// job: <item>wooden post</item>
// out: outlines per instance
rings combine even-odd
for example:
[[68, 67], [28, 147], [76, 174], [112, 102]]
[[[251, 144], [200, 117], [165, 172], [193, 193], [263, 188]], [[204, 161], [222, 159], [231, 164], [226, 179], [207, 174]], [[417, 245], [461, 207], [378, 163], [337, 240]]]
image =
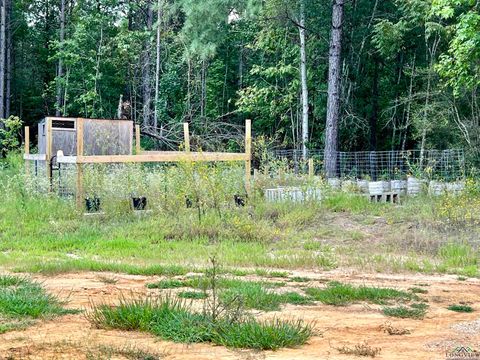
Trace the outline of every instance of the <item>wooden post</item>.
[[[30, 135], [29, 126], [25, 126], [24, 146], [24, 151], [25, 155], [29, 155], [30, 153]], [[29, 161], [31, 160], [25, 160], [25, 174], [28, 178], [30, 174], [30, 165]]]
[[189, 123], [185, 122], [184, 124], [183, 122], [184, 134], [184, 140], [185, 152], [190, 152], [190, 142], [189, 127]]
[[48, 117], [45, 120], [46, 150], [45, 155], [46, 153], [45, 165], [46, 163], [46, 172], [47, 178], [49, 185], [49, 190], [51, 190], [51, 172], [52, 144], [52, 119]]
[[245, 162], [245, 188], [248, 195], [250, 195], [251, 189], [251, 141], [252, 143], [251, 136], [251, 120], [247, 118], [245, 126], [245, 153], [247, 157], [247, 159]]
[[[77, 167], [76, 188], [77, 186], [76, 197], [77, 208], [81, 210], [83, 203], [83, 195], [84, 191], [83, 186], [83, 164], [77, 162], [76, 167]], [[83, 118], [77, 118], [76, 122], [77, 128], [77, 150], [76, 148], [77, 161], [80, 156], [83, 156], [84, 150], [84, 131], [83, 133], [84, 127]]]
[[141, 151], [140, 134], [140, 125], [136, 124], [135, 127], [135, 141], [136, 151], [136, 155], [140, 155]]
[[315, 172], [314, 171], [314, 163], [313, 158], [310, 158], [308, 161], [308, 169], [309, 177], [312, 178], [313, 178]]

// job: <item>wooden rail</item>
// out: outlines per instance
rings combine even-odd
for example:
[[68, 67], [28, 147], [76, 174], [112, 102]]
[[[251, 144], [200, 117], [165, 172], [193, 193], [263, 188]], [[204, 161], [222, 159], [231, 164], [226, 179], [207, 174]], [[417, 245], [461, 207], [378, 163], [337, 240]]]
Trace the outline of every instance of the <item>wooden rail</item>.
[[[84, 155], [84, 118], [71, 119], [76, 121], [76, 156], [64, 156], [63, 151], [57, 151], [57, 163], [70, 164], [75, 164], [77, 169], [76, 184], [77, 187], [76, 198], [77, 205], [80, 209], [83, 205], [84, 192], [83, 183], [83, 164], [90, 164], [126, 163], [171, 162], [218, 162], [241, 161], [245, 161], [245, 190], [250, 194], [251, 184], [251, 120], [246, 120], [245, 129], [245, 153], [203, 152], [190, 152], [190, 143], [189, 124], [184, 122], [184, 151], [142, 151], [140, 145], [140, 125], [135, 125], [135, 155]], [[25, 151], [24, 158], [26, 161], [37, 160], [42, 160], [46, 161], [47, 167], [47, 177], [50, 178], [50, 170], [52, 154], [52, 133], [51, 128], [52, 122], [55, 118], [49, 117], [45, 119], [46, 125], [46, 154], [30, 154], [29, 131], [28, 127], [25, 128]]]

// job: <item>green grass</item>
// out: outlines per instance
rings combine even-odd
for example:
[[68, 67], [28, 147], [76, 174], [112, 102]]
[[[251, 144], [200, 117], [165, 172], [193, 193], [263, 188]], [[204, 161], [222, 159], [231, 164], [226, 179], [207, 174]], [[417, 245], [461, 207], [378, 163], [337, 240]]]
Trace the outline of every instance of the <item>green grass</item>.
[[187, 286], [184, 281], [177, 279], [165, 279], [154, 283], [150, 283], [146, 284], [146, 287], [150, 289], [165, 289], [178, 288]]
[[413, 293], [418, 294], [416, 293], [427, 294], [428, 292], [428, 290], [417, 287], [411, 287], [413, 288], [409, 288], [408, 290]]
[[231, 322], [227, 318], [213, 319], [207, 314], [193, 312], [185, 302], [167, 297], [161, 297], [156, 299], [128, 300], [123, 299], [117, 307], [102, 305], [96, 306], [88, 316], [90, 320], [96, 327], [110, 329], [117, 329], [129, 331], [142, 331], [151, 333], [163, 339], [184, 343], [200, 343], [207, 342], [234, 348], [246, 348], [266, 350], [274, 350], [284, 347], [295, 347], [303, 344], [313, 335], [311, 326], [300, 321], [295, 322], [275, 320], [262, 322], [249, 318]]
[[[219, 278], [216, 282], [216, 286], [220, 291], [220, 298], [224, 303], [239, 302], [244, 308], [268, 311], [279, 310], [281, 305], [286, 303], [293, 304], [302, 305], [311, 303], [311, 299], [294, 292], [290, 292], [279, 294], [271, 289], [284, 286], [284, 282], [270, 282], [250, 281], [228, 278]], [[201, 276], [195, 276], [182, 279], [165, 279], [154, 283], [150, 283], [145, 286], [151, 289], [166, 289], [187, 287], [195, 289], [206, 290], [211, 286], [208, 278]], [[193, 292], [183, 292], [193, 296], [196, 296], [192, 294], [203, 294], [203, 292]]]
[[274, 311], [279, 310], [281, 305], [286, 303], [295, 304], [306, 304], [312, 301], [308, 298], [294, 292], [279, 294], [265, 287], [263, 284], [254, 282], [239, 282], [234, 285], [236, 286], [231, 286], [220, 293], [220, 299], [226, 304], [238, 301], [247, 309], [255, 309], [267, 311]]
[[[322, 202], [270, 204], [257, 197], [250, 199], [248, 206], [242, 208], [232, 207], [230, 190], [224, 187], [241, 185], [241, 169], [226, 166], [227, 173], [216, 171], [215, 167], [203, 168], [203, 182], [210, 185], [201, 189], [205, 194], [205, 208], [199, 221], [197, 209], [186, 209], [184, 196], [192, 192], [191, 186], [187, 186], [181, 171], [174, 166], [168, 176], [160, 178], [147, 189], [152, 213], [147, 217], [135, 217], [122, 203], [129, 194], [116, 194], [113, 183], [106, 189], [101, 189], [105, 207], [105, 218], [85, 218], [75, 208], [74, 202], [32, 191], [34, 186], [24, 181], [21, 155], [17, 154], [14, 161], [2, 162], [0, 174], [0, 193], [4, 194], [0, 207], [0, 265], [3, 269], [34, 273], [53, 274], [81, 271], [101, 271], [145, 275], [177, 276], [204, 269], [208, 264], [208, 258], [216, 254], [223, 266], [236, 276], [253, 275], [287, 278], [289, 269], [332, 269], [338, 267], [352, 267], [371, 271], [445, 273], [471, 277], [480, 277], [477, 250], [469, 241], [478, 237], [480, 228], [471, 227], [464, 233], [447, 235], [448, 241], [445, 246], [445, 234], [436, 228], [434, 210], [439, 201], [429, 197], [407, 198], [401, 207], [370, 203], [365, 197], [333, 192]], [[381, 244], [374, 245], [365, 229], [375, 225]], [[218, 196], [221, 204], [217, 210], [212, 203], [213, 196]]]
[[423, 319], [426, 314], [426, 311], [429, 305], [423, 304], [413, 304], [409, 307], [405, 306], [389, 307], [384, 307], [382, 311], [384, 315], [392, 317], [405, 318], [419, 319]]
[[20, 272], [41, 273], [47, 275], [52, 275], [80, 271], [111, 272], [128, 274], [132, 275], [159, 276], [163, 275], [168, 276], [184, 275], [191, 271], [195, 271], [195, 269], [177, 265], [152, 265], [142, 266], [116, 262], [99, 261], [87, 259], [70, 259], [72, 260], [59, 261], [39, 262], [21, 266], [16, 266], [11, 270], [15, 272]]
[[[188, 287], [198, 289], [204, 289], [210, 286], [210, 280], [204, 276], [192, 276], [184, 279], [164, 279], [157, 282], [146, 284], [147, 288], [167, 289], [171, 288]], [[236, 288], [241, 287], [246, 284], [255, 284], [267, 288], [283, 287], [286, 284], [282, 282], [258, 281], [250, 281], [223, 277], [218, 279], [216, 286], [223, 289], [230, 288]]]
[[470, 313], [474, 311], [472, 307], [467, 305], [455, 304], [448, 306], [447, 309], [453, 311], [457, 312]]
[[73, 311], [64, 309], [60, 300], [56, 297], [47, 293], [40, 284], [22, 277], [7, 275], [0, 275], [0, 333], [14, 329], [22, 328], [30, 324], [33, 320], [71, 313]]
[[303, 277], [295, 276], [290, 278], [289, 277], [289, 281], [294, 282], [302, 282], [300, 283], [307, 282], [311, 281], [313, 280], [307, 277]]
[[416, 296], [406, 292], [390, 288], [383, 288], [362, 286], [356, 287], [348, 284], [344, 284], [337, 282], [331, 282], [327, 284], [326, 288], [310, 288], [306, 289], [306, 294], [310, 296], [313, 300], [319, 301], [325, 304], [340, 306], [355, 302], [364, 301], [379, 304], [383, 304], [390, 300], [410, 300]]
[[285, 271], [268, 270], [262, 269], [255, 269], [254, 273], [259, 276], [265, 277], [278, 278], [286, 278], [289, 276], [289, 272]]
[[205, 292], [195, 291], [183, 291], [177, 294], [177, 296], [181, 298], [190, 299], [204, 299], [208, 297], [208, 296]]

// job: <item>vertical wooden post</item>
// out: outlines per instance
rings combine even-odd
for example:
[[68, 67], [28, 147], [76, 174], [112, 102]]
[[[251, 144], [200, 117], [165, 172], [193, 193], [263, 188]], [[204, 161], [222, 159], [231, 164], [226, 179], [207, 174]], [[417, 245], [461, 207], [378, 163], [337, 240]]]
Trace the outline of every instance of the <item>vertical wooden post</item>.
[[46, 174], [49, 185], [49, 192], [51, 189], [51, 172], [52, 144], [52, 119], [48, 117], [45, 120], [46, 150], [45, 152], [46, 158], [45, 162], [46, 166]]
[[76, 151], [77, 159], [76, 169], [77, 167], [76, 188], [76, 198], [77, 208], [81, 210], [83, 203], [83, 195], [84, 191], [83, 186], [83, 164], [78, 163], [78, 157], [83, 156], [84, 150], [84, 127], [83, 118], [76, 118], [77, 132], [77, 147]]
[[138, 155], [141, 153], [140, 132], [140, 125], [136, 124], [135, 127], [135, 141], [136, 151], [136, 155]]
[[251, 151], [251, 120], [247, 118], [245, 126], [245, 153], [247, 157], [247, 159], [245, 162], [245, 188], [248, 195], [250, 195], [251, 189], [251, 156], [252, 158]]
[[312, 178], [313, 178], [315, 172], [314, 171], [314, 163], [313, 158], [310, 158], [308, 161], [308, 169], [309, 177]]
[[[25, 155], [29, 155], [30, 153], [30, 135], [29, 126], [25, 126], [24, 146], [24, 151]], [[30, 174], [30, 160], [25, 159], [25, 174], [28, 178]]]
[[183, 122], [184, 134], [184, 140], [185, 152], [190, 152], [190, 142], [189, 127], [189, 123], [185, 122], [184, 124]]

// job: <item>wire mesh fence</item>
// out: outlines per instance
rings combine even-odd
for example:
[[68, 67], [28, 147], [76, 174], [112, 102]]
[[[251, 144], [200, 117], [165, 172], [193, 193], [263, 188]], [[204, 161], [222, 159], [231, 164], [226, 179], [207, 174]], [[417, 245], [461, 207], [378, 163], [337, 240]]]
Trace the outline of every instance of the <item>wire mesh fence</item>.
[[[354, 179], [387, 180], [403, 179], [410, 175], [416, 177], [443, 180], [454, 180], [463, 178], [465, 174], [465, 155], [463, 149], [450, 149], [448, 150], [428, 150], [382, 151], [342, 152], [337, 152], [337, 177]], [[270, 156], [275, 159], [286, 161], [291, 168], [297, 173], [303, 172], [307, 169], [306, 162], [309, 158], [314, 159], [315, 173], [323, 172], [324, 155], [323, 150], [315, 149], [307, 150], [307, 160], [303, 158], [301, 150], [289, 150], [274, 150], [270, 152]]]

